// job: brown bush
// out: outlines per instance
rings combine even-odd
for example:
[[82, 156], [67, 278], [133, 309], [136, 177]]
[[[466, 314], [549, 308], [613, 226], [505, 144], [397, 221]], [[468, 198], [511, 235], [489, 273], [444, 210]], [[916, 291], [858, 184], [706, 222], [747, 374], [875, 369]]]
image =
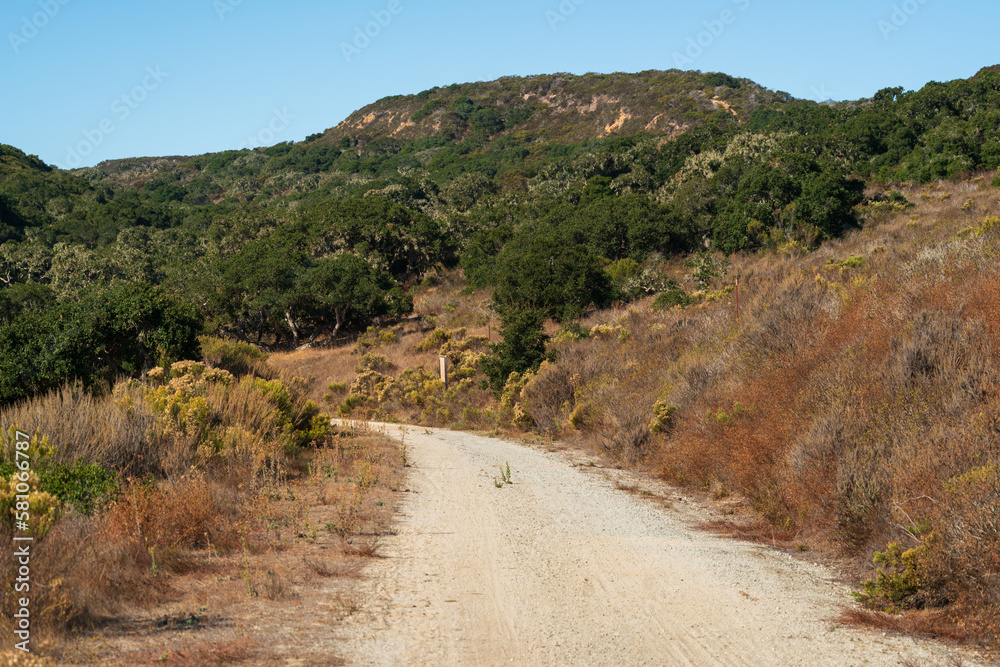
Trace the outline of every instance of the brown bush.
[[157, 433], [155, 416], [145, 404], [142, 389], [135, 385], [121, 384], [112, 399], [85, 392], [80, 385], [67, 385], [55, 391], [0, 409], [0, 424], [17, 425], [32, 432], [39, 431], [55, 447], [57, 460], [68, 462], [79, 460], [98, 463], [107, 468], [113, 468], [129, 475], [141, 476], [152, 473], [164, 474], [164, 465], [174, 460], [174, 440]]
[[[125, 545], [102, 532], [95, 518], [71, 517], [58, 522], [46, 537], [31, 547], [31, 590], [33, 637], [59, 637], [70, 627], [92, 624], [117, 612], [126, 606], [147, 604], [163, 593], [165, 581], [155, 579], [149, 569], [136, 562], [131, 552]], [[12, 615], [20, 593], [15, 593], [13, 585], [17, 565], [12, 549], [0, 551], [0, 568], [4, 584], [0, 592], [0, 607], [3, 611], [4, 627]]]
[[574, 396], [573, 377], [567, 365], [554, 365], [544, 361], [535, 376], [524, 388], [521, 395], [523, 408], [539, 431], [548, 434], [555, 434], [560, 428], [574, 408]]
[[225, 490], [201, 478], [191, 478], [170, 481], [159, 486], [135, 481], [128, 484], [104, 513], [104, 531], [109, 540], [118, 542], [126, 548], [135, 562], [146, 568], [178, 572], [184, 571], [189, 565], [184, 556], [184, 551], [196, 547], [206, 547], [210, 544], [219, 549], [232, 548], [238, 541], [232, 526], [238, 520], [240, 504], [232, 491]]
[[[905, 187], [907, 197], [923, 202], [917, 208], [880, 217], [875, 225], [825, 245], [814, 253], [733, 258], [733, 271], [741, 276], [740, 320], [736, 321], [732, 299], [657, 313], [611, 311], [592, 315], [585, 323], [616, 335], [559, 343], [559, 360], [542, 371], [523, 392], [523, 407], [539, 431], [551, 433], [571, 422], [567, 432], [618, 459], [638, 465], [653, 461], [669, 480], [705, 488], [724, 488], [748, 497], [757, 511], [777, 530], [806, 532], [870, 568], [872, 553], [891, 541], [928, 546], [922, 587], [909, 606], [944, 606], [933, 622], [984, 639], [993, 638], [1000, 583], [997, 578], [994, 486], [978, 477], [1000, 460], [1000, 278], [993, 259], [1000, 248], [1000, 234], [989, 220], [999, 211], [995, 196], [946, 182], [928, 199]], [[671, 406], [670, 428], [649, 430], [656, 405]], [[958, 480], [976, 478], [958, 490]], [[961, 197], [940, 197], [953, 191]]]

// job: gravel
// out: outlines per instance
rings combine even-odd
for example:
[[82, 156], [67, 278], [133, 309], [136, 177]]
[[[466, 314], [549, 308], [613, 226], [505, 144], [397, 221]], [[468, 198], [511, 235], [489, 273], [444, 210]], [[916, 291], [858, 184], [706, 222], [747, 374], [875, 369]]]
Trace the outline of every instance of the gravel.
[[[387, 539], [381, 560], [367, 569], [364, 608], [346, 622], [343, 650], [356, 665], [901, 665], [943, 665], [960, 655], [954, 647], [838, 625], [834, 619], [851, 600], [848, 589], [823, 568], [774, 549], [714, 536], [690, 527], [698, 512], [683, 503], [658, 504], [618, 489], [610, 478], [581, 463], [580, 456], [446, 430], [381, 425], [390, 436], [403, 437], [412, 466], [396, 535]], [[500, 468], [509, 462], [512, 482], [499, 488]]]

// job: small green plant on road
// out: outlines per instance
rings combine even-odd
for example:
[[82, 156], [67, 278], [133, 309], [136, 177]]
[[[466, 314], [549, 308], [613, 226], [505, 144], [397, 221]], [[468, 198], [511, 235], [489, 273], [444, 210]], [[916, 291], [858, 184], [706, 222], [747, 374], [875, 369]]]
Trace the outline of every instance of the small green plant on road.
[[505, 466], [498, 466], [499, 476], [494, 476], [494, 483], [496, 488], [501, 488], [507, 484], [512, 484], [511, 477], [511, 471], [509, 461], [507, 461]]

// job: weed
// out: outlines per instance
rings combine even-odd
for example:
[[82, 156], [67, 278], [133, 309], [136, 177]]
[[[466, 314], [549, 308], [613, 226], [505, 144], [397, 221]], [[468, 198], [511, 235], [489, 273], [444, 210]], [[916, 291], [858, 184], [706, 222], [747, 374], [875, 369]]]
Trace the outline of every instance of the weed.
[[399, 335], [394, 331], [377, 327], [370, 326], [365, 333], [358, 337], [353, 353], [362, 353], [372, 349], [384, 346], [392, 345], [399, 342]]
[[669, 432], [673, 426], [674, 422], [674, 416], [677, 411], [677, 405], [668, 404], [663, 401], [659, 401], [653, 406], [654, 416], [649, 428], [652, 433], [656, 434]]
[[249, 556], [247, 552], [247, 547], [245, 537], [242, 541], [243, 553], [243, 559], [241, 563], [241, 575], [247, 587], [247, 592], [250, 597], [255, 597], [257, 593], [253, 586], [250, 571], [250, 567]]
[[510, 467], [509, 462], [506, 462], [506, 467], [502, 466], [498, 466], [499, 475], [493, 478], [495, 488], [501, 488], [508, 484], [512, 484]]
[[718, 256], [708, 251], [702, 251], [688, 261], [687, 266], [693, 269], [692, 276], [695, 280], [699, 289], [707, 289], [713, 282], [717, 278], [725, 276], [728, 272], [730, 265], [729, 260], [723, 256]]
[[697, 298], [688, 295], [680, 286], [676, 284], [661, 294], [653, 301], [652, 306], [653, 310], [668, 310], [675, 307], [679, 307], [684, 308], [697, 302]]
[[875, 577], [862, 582], [862, 591], [853, 593], [855, 599], [868, 607], [886, 612], [896, 613], [901, 612], [905, 603], [919, 591], [926, 581], [924, 573], [928, 547], [924, 545], [904, 551], [898, 542], [888, 543], [885, 552], [876, 552], [874, 559], [877, 569]]

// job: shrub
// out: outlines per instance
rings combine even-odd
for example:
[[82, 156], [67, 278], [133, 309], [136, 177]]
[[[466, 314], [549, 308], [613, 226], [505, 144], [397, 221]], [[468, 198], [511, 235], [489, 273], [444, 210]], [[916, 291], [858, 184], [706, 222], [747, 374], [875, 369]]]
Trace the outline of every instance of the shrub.
[[968, 606], [983, 610], [985, 618], [992, 618], [992, 628], [988, 622], [986, 630], [1000, 634], [1000, 603], [996, 596], [996, 588], [984, 587], [976, 582], [1000, 581], [1000, 524], [997, 519], [1000, 515], [1000, 465], [977, 466], [944, 482], [944, 496], [931, 516], [940, 538], [934, 552], [933, 573], [936, 583], [953, 582], [950, 588], [960, 590], [965, 585]]
[[523, 373], [515, 372], [510, 373], [500, 393], [498, 405], [500, 420], [517, 426], [528, 426], [530, 422], [530, 416], [524, 412], [521, 403], [523, 389], [534, 378], [534, 371], [528, 370]]
[[925, 572], [928, 547], [923, 545], [904, 551], [899, 542], [888, 543], [885, 552], [876, 552], [873, 560], [877, 568], [876, 576], [863, 582], [861, 592], [854, 593], [855, 598], [866, 606], [890, 613], [899, 613], [907, 603], [926, 583]]
[[577, 321], [564, 323], [553, 338], [553, 343], [558, 343], [585, 339], [590, 336], [590, 330]]
[[368, 397], [364, 395], [349, 395], [338, 408], [338, 413], [342, 416], [349, 416], [354, 410], [368, 402]]
[[688, 295], [682, 288], [675, 284], [668, 291], [658, 295], [652, 304], [652, 308], [656, 310], [667, 310], [678, 306], [685, 307], [696, 302], [697, 299]]
[[355, 369], [355, 373], [362, 374], [373, 371], [382, 374], [395, 370], [396, 366], [388, 358], [383, 355], [372, 353], [365, 353], [359, 361]]
[[502, 392], [511, 373], [521, 373], [537, 369], [546, 356], [546, 343], [548, 339], [543, 330], [544, 315], [540, 312], [526, 309], [507, 310], [502, 317], [501, 335], [504, 341], [491, 347], [490, 353], [483, 361], [483, 370], [489, 379], [493, 389], [499, 396]]
[[120, 482], [118, 475], [95, 463], [88, 464], [78, 460], [75, 464], [58, 463], [45, 470], [41, 477], [40, 489], [52, 494], [75, 509], [80, 514], [88, 515], [116, 496]]
[[585, 402], [578, 402], [569, 415], [568, 421], [571, 427], [576, 430], [581, 430], [587, 427], [593, 419], [594, 413], [592, 406]]
[[439, 349], [450, 337], [447, 331], [438, 328], [433, 330], [427, 337], [416, 346], [416, 350], [420, 352], [428, 352]]
[[653, 407], [654, 417], [649, 427], [651, 432], [655, 434], [669, 432], [673, 426], [675, 413], [677, 412], [677, 406], [669, 404], [663, 401], [659, 401]]
[[[34, 472], [13, 474], [4, 484], [5, 488], [0, 487], [0, 525], [9, 533], [14, 532], [16, 516], [27, 511], [29, 530], [25, 533], [41, 541], [65, 512], [65, 506], [55, 495], [41, 490], [39, 476]], [[18, 495], [27, 496], [27, 507], [18, 499]]]
[[238, 377], [243, 375], [254, 374], [269, 377], [271, 373], [266, 365], [268, 356], [265, 352], [253, 345], [238, 341], [210, 336], [202, 336], [198, 339], [201, 345], [202, 358], [206, 364], [226, 370]]
[[355, 353], [363, 352], [383, 346], [395, 344], [399, 342], [399, 335], [394, 331], [390, 329], [384, 329], [377, 327], [369, 326], [366, 332], [358, 337], [354, 350]]
[[590, 335], [595, 338], [601, 340], [611, 340], [619, 338], [624, 330], [622, 326], [618, 325], [598, 324], [593, 327], [590, 331]]
[[239, 505], [227, 502], [218, 488], [205, 480], [195, 477], [166, 483], [161, 488], [149, 481], [134, 481], [123, 488], [117, 500], [108, 506], [104, 519], [108, 537], [125, 544], [135, 562], [145, 568], [151, 568], [155, 559], [158, 568], [173, 572], [182, 571], [187, 565], [180, 550], [210, 544], [220, 547], [234, 542], [228, 528], [239, 511]]
[[566, 418], [573, 411], [574, 394], [571, 371], [564, 366], [551, 364], [544, 360], [534, 375], [521, 391], [521, 400], [522, 408], [539, 430], [545, 433], [555, 433]]
[[630, 258], [623, 258], [604, 269], [611, 281], [614, 298], [629, 301], [637, 297], [641, 292], [636, 280], [642, 273], [642, 265]]
[[701, 251], [694, 257], [689, 260], [685, 265], [693, 269], [692, 276], [696, 281], [699, 289], [708, 289], [715, 279], [725, 276], [729, 269], [729, 260], [723, 256], [718, 256], [708, 251]]
[[866, 258], [861, 255], [856, 255], [840, 260], [832, 259], [828, 261], [827, 265], [838, 270], [842, 273], [850, 269], [858, 268], [864, 264]]

